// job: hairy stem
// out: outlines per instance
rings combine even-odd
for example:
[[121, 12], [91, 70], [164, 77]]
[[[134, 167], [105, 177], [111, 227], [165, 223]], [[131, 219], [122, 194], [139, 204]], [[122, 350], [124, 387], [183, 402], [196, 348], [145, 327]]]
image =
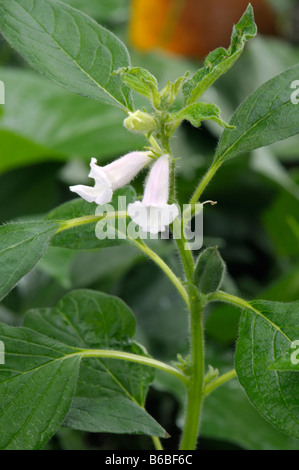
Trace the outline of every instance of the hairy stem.
[[196, 286], [193, 286], [189, 289], [191, 306], [190, 311], [191, 354], [191, 372], [190, 381], [187, 390], [187, 404], [184, 428], [180, 448], [182, 450], [194, 450], [196, 446], [199, 429], [199, 423], [201, 410], [203, 399], [204, 369], [205, 369], [204, 352], [203, 317], [203, 310], [199, 293], [198, 292]]
[[199, 431], [200, 416], [203, 400], [204, 374], [205, 370], [204, 345], [203, 318], [203, 309], [202, 300], [197, 288], [194, 283], [194, 259], [191, 252], [185, 237], [183, 223], [180, 221], [180, 236], [176, 240], [177, 245], [184, 268], [185, 273], [188, 284], [189, 309], [190, 315], [190, 357], [191, 361], [190, 376], [190, 381], [187, 387], [187, 404], [185, 417], [184, 430], [182, 436], [180, 450], [195, 450]]

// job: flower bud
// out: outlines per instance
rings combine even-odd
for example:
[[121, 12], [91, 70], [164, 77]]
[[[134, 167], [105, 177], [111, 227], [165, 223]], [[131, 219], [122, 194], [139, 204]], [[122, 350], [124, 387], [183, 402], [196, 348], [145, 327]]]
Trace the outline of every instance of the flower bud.
[[138, 110], [136, 112], [130, 113], [129, 117], [124, 120], [124, 125], [128, 130], [139, 133], [146, 134], [153, 132], [157, 127], [157, 122], [155, 118], [149, 114]]

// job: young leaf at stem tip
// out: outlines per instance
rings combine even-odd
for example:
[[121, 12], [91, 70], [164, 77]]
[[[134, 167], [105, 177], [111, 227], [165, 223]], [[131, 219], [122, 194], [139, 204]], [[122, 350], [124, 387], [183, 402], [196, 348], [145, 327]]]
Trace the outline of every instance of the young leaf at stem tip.
[[150, 99], [158, 92], [158, 84], [156, 79], [150, 72], [145, 69], [138, 67], [122, 67], [115, 71], [114, 71], [112, 75], [119, 75], [124, 83], [130, 88], [136, 92]]
[[187, 104], [194, 103], [218, 78], [229, 70], [239, 57], [242, 54], [246, 41], [254, 37], [258, 31], [254, 19], [253, 7], [249, 4], [244, 14], [238, 23], [234, 26], [229, 49], [219, 48], [210, 53], [205, 60], [204, 67], [199, 70], [191, 79], [187, 81], [183, 87], [183, 93]]
[[213, 292], [219, 289], [222, 283], [225, 272], [225, 264], [219, 252], [217, 247], [210, 247], [203, 251], [199, 256], [195, 270], [194, 277], [195, 284], [198, 286], [198, 289], [201, 293], [206, 294]]
[[159, 100], [156, 102], [154, 104], [157, 109], [167, 110], [173, 105], [189, 75], [188, 71], [184, 76], [180, 77], [174, 82], [168, 81], [164, 88], [163, 88], [159, 94]]
[[217, 122], [220, 126], [230, 130], [235, 129], [235, 127], [228, 124], [223, 121], [220, 116], [220, 110], [217, 106], [213, 104], [200, 103], [196, 103], [190, 105], [178, 112], [171, 115], [170, 119], [179, 123], [183, 120], [187, 120], [194, 126], [198, 128], [203, 120], [211, 120]]

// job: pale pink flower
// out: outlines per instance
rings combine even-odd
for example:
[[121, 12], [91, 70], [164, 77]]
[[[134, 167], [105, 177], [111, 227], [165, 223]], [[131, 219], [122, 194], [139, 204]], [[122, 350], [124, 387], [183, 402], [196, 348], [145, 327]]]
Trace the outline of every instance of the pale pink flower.
[[148, 164], [152, 161], [149, 153], [136, 151], [128, 154], [103, 167], [98, 166], [95, 158], [91, 158], [89, 177], [95, 179], [95, 184], [93, 187], [82, 185], [71, 186], [70, 190], [89, 202], [94, 202], [100, 205], [111, 202], [114, 191], [126, 185]]
[[172, 223], [179, 213], [178, 207], [174, 204], [168, 205], [169, 193], [169, 155], [162, 155], [154, 164], [150, 172], [145, 188], [144, 196], [141, 202], [139, 201], [132, 203], [128, 205], [128, 213], [132, 220], [146, 232], [154, 234], [165, 231], [167, 226]]

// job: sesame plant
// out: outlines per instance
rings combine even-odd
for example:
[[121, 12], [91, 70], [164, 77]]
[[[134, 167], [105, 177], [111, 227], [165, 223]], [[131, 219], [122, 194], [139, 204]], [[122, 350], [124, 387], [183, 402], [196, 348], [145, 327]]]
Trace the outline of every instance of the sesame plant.
[[[133, 313], [121, 299], [97, 291], [80, 289], [71, 291], [53, 308], [32, 309], [26, 314], [23, 327], [13, 327], [0, 323], [0, 339], [6, 352], [0, 368], [0, 449], [41, 449], [62, 426], [82, 431], [124, 434], [143, 434], [152, 437], [156, 449], [162, 450], [168, 432], [145, 410], [146, 396], [157, 370], [169, 375], [184, 387], [185, 405], [180, 450], [196, 449], [200, 428], [200, 419], [206, 397], [236, 376], [251, 402], [261, 415], [283, 433], [299, 439], [299, 370], [297, 354], [299, 335], [299, 302], [285, 303], [259, 300], [248, 301], [221, 290], [226, 265], [216, 246], [198, 252], [189, 241], [190, 223], [202, 215], [205, 202], [203, 191], [229, 159], [299, 133], [299, 107], [294, 104], [294, 81], [299, 79], [299, 66], [295, 65], [258, 88], [235, 112], [229, 124], [222, 119], [220, 109], [214, 104], [199, 101], [206, 90], [232, 67], [242, 53], [246, 43], [257, 33], [251, 4], [234, 27], [229, 48], [219, 48], [209, 54], [203, 65], [193, 76], [188, 73], [161, 88], [155, 77], [146, 69], [131, 65], [127, 48], [116, 36], [83, 13], [57, 0], [0, 0], [0, 30], [5, 39], [41, 74], [73, 92], [118, 108], [128, 132], [142, 135], [148, 141], [142, 151], [132, 151], [104, 166], [99, 165], [96, 158], [91, 159], [89, 176], [95, 185], [72, 185], [69, 190], [79, 196], [39, 218], [8, 223], [0, 227], [0, 299], [4, 298], [43, 256], [49, 246], [68, 248], [74, 250], [93, 250], [120, 245], [132, 245], [163, 271], [180, 295], [189, 314], [189, 353], [174, 358], [171, 364], [156, 359], [134, 339], [135, 321]], [[173, 155], [172, 138], [183, 121], [188, 121], [197, 128], [206, 120], [215, 121], [223, 130], [214, 158], [187, 202], [178, 200], [176, 169], [184, 155]], [[206, 308], [211, 302], [223, 302], [239, 308], [242, 312], [235, 357], [235, 368], [221, 375], [206, 359], [203, 321]], [[150, 237], [162, 238], [165, 245], [174, 244], [180, 261], [180, 272], [176, 272], [151, 246]], [[142, 170], [147, 173], [143, 195], [137, 195], [130, 183]], [[142, 105], [136, 107], [132, 98], [137, 96]]]

